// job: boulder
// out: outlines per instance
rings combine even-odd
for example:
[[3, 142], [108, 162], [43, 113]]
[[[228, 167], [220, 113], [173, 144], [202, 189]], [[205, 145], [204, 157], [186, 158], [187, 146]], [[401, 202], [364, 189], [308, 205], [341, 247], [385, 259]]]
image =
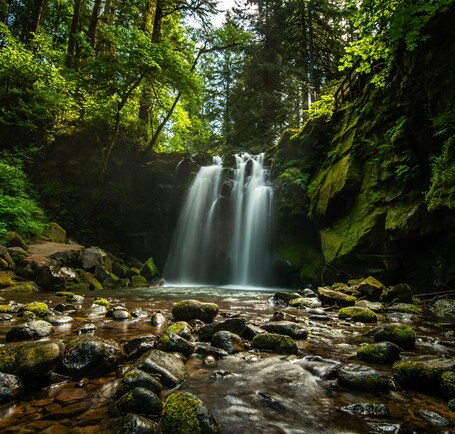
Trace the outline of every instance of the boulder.
[[398, 345], [404, 349], [413, 349], [415, 345], [416, 338], [416, 334], [414, 330], [409, 326], [401, 324], [390, 324], [378, 327], [376, 332], [370, 331], [373, 333], [374, 341], [379, 342], [386, 341], [394, 343]]
[[318, 287], [318, 296], [322, 302], [324, 304], [344, 306], [354, 306], [357, 299], [353, 296], [345, 294], [342, 292], [323, 287]]
[[133, 368], [126, 372], [119, 382], [117, 386], [116, 395], [118, 398], [137, 387], [141, 387], [151, 391], [155, 393], [156, 395], [160, 395], [162, 390], [162, 385], [155, 377], [150, 374], [145, 372], [138, 369]]
[[98, 266], [104, 269], [109, 273], [113, 272], [112, 271], [112, 264], [108, 254], [100, 248], [91, 246], [93, 247], [86, 248], [82, 256], [82, 265], [85, 271], [90, 271], [94, 270], [96, 266]]
[[381, 301], [386, 302], [396, 302], [407, 303], [412, 304], [413, 302], [411, 288], [406, 284], [403, 283], [389, 288], [388, 289], [384, 289], [381, 295]]
[[172, 315], [176, 321], [189, 321], [193, 320], [198, 319], [206, 323], [211, 323], [214, 319], [218, 313], [218, 305], [211, 303], [207, 303], [201, 302], [197, 300], [184, 300], [174, 304], [172, 310]]
[[102, 290], [103, 288], [102, 284], [101, 284], [95, 276], [89, 272], [86, 271], [81, 269], [77, 270], [78, 281], [87, 284], [89, 290]]
[[27, 245], [23, 238], [16, 232], [12, 231], [11, 231], [7, 233], [6, 238], [6, 244], [8, 248], [19, 248], [26, 252], [27, 248]]
[[402, 313], [415, 314], [417, 315], [422, 314], [423, 311], [421, 307], [413, 304], [405, 303], [397, 303], [387, 307], [387, 312], [397, 312]]
[[38, 317], [43, 317], [47, 315], [48, 313], [49, 308], [47, 304], [43, 302], [34, 302], [27, 304], [24, 309], [24, 310], [32, 312]]
[[198, 330], [198, 336], [201, 341], [210, 340], [214, 334], [220, 331], [228, 331], [235, 334], [240, 335], [244, 332], [246, 325], [245, 319], [241, 318], [231, 318], [224, 321], [203, 326]]
[[159, 434], [159, 424], [145, 417], [136, 414], [130, 413], [123, 418], [120, 424], [120, 427], [117, 434]]
[[167, 352], [177, 352], [188, 356], [193, 353], [195, 348], [193, 344], [187, 341], [187, 340], [175, 333], [162, 333], [158, 338], [156, 344], [157, 349]]
[[126, 320], [131, 318], [130, 314], [129, 313], [125, 308], [125, 310], [121, 309], [123, 310], [116, 310], [112, 313], [112, 317], [114, 320], [121, 321]]
[[123, 346], [129, 360], [133, 360], [136, 359], [148, 351], [156, 347], [156, 337], [152, 335], [149, 336], [135, 337], [128, 340], [124, 342]]
[[147, 287], [149, 284], [147, 280], [142, 276], [138, 275], [139, 276], [131, 276], [131, 283], [132, 287]]
[[370, 323], [377, 322], [377, 315], [371, 310], [365, 307], [356, 306], [347, 307], [343, 308], [338, 311], [338, 319], [348, 319], [353, 321], [358, 322]]
[[247, 324], [245, 328], [245, 329], [241, 335], [244, 339], [251, 340], [257, 335], [266, 333], [266, 331], [260, 327], [252, 324]]
[[252, 343], [252, 349], [255, 349], [265, 351], [270, 351], [283, 354], [297, 354], [298, 350], [296, 343], [291, 337], [285, 335], [269, 333], [265, 333], [263, 334], [259, 334], [254, 337]]
[[339, 408], [342, 412], [355, 415], [370, 416], [375, 416], [373, 417], [382, 416], [389, 416], [390, 412], [389, 408], [384, 404], [359, 403], [357, 403]]
[[25, 249], [21, 247], [8, 247], [8, 252], [10, 255], [15, 264], [20, 264], [24, 259], [27, 255], [27, 253]]
[[33, 320], [18, 325], [9, 330], [6, 335], [6, 340], [9, 342], [13, 342], [31, 340], [37, 340], [49, 337], [54, 333], [54, 328], [49, 322], [41, 320]]
[[179, 356], [173, 353], [167, 353], [157, 349], [153, 349], [146, 353], [134, 363], [133, 367], [149, 373], [153, 375], [156, 374], [164, 386], [172, 388], [176, 387], [185, 381], [188, 375], [188, 372], [184, 364]]
[[163, 408], [163, 404], [160, 398], [152, 391], [142, 387], [137, 387], [126, 393], [114, 403], [115, 409], [121, 413], [130, 413], [134, 412], [145, 416], [156, 417], [160, 416]]
[[72, 322], [73, 322], [73, 318], [69, 316], [65, 315], [49, 315], [43, 319], [49, 323], [54, 326], [59, 326], [68, 324]]
[[273, 301], [278, 302], [282, 302], [286, 304], [288, 304], [290, 301], [301, 297], [301, 295], [297, 292], [286, 292], [282, 291], [284, 292], [276, 292], [273, 297]]
[[44, 228], [43, 234], [43, 238], [49, 241], [57, 243], [62, 243], [62, 244], [66, 243], [66, 232], [61, 226], [54, 222], [49, 222]]
[[365, 279], [361, 281], [357, 286], [356, 284], [356, 290], [365, 296], [372, 300], [379, 300], [383, 291], [385, 287], [382, 283], [373, 277], [371, 275]]
[[262, 328], [268, 332], [288, 336], [294, 339], [306, 339], [308, 336], [308, 332], [302, 324], [296, 323], [289, 321], [275, 321], [273, 322], [261, 324], [261, 328]]
[[24, 377], [35, 377], [40, 378], [50, 374], [58, 366], [61, 361], [64, 349], [64, 344], [59, 341], [35, 341], [33, 342], [27, 342], [9, 343], [0, 347], [0, 372], [7, 373]]
[[154, 277], [158, 276], [159, 272], [157, 266], [156, 266], [152, 257], [150, 257], [141, 267], [139, 271], [141, 276], [145, 278], [147, 281], [151, 281]]
[[151, 315], [151, 325], [155, 327], [160, 327], [165, 326], [168, 322], [168, 321], [164, 315], [160, 312], [156, 312]]
[[171, 325], [166, 328], [165, 333], [175, 333], [185, 339], [190, 340], [192, 337], [193, 330], [191, 326], [185, 321], [177, 321]]
[[66, 267], [60, 267], [56, 265], [51, 265], [49, 266], [44, 266], [41, 268], [36, 276], [36, 283], [41, 287], [46, 290], [61, 290], [66, 288], [69, 283], [76, 283], [77, 279], [77, 276], [73, 269]]
[[163, 434], [221, 434], [221, 429], [211, 413], [203, 402], [196, 396], [187, 392], [176, 392], [169, 395], [165, 402], [163, 412], [163, 417], [161, 421], [161, 429]]
[[23, 389], [23, 385], [22, 380], [18, 376], [10, 374], [0, 372], [0, 404], [17, 399], [22, 395]]
[[13, 272], [7, 271], [0, 271], [0, 289], [2, 289], [10, 287], [16, 284], [16, 277]]
[[448, 399], [455, 397], [455, 370], [449, 371], [444, 371], [441, 376], [439, 382], [439, 388], [440, 394], [443, 398]]
[[369, 309], [376, 313], [379, 313], [384, 312], [384, 306], [382, 303], [378, 302], [371, 301], [365, 300], [361, 300], [356, 302], [355, 306], [364, 307]]
[[81, 335], [67, 343], [62, 364], [64, 374], [74, 378], [93, 377], [101, 376], [115, 371], [125, 358], [125, 354], [122, 349], [115, 341], [89, 335]]
[[378, 342], [380, 343], [362, 346], [357, 353], [357, 357], [361, 360], [377, 363], [393, 363], [400, 359], [401, 348], [397, 345], [393, 343], [389, 342]]
[[11, 257], [6, 246], [0, 245], [0, 270], [4, 270], [13, 269], [15, 266], [14, 262]]
[[358, 364], [348, 364], [339, 368], [337, 373], [340, 386], [345, 387], [349, 389], [373, 392], [385, 391], [389, 389], [390, 385], [390, 381], [386, 374], [366, 366]]
[[241, 337], [236, 334], [232, 333], [228, 331], [219, 331], [212, 336], [211, 343], [212, 346], [219, 348], [225, 351], [229, 354], [232, 354], [244, 351], [245, 349], [245, 345]]

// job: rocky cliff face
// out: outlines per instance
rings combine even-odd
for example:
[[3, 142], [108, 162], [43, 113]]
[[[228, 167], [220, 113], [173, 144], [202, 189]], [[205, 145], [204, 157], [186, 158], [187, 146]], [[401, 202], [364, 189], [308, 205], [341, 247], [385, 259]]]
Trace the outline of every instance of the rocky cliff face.
[[358, 99], [336, 112], [330, 120], [317, 119], [307, 123], [301, 130], [286, 133], [279, 144], [275, 158], [275, 169], [282, 216], [281, 256], [297, 268], [303, 281], [317, 280], [318, 276], [330, 282], [345, 277], [373, 274], [390, 281], [403, 279], [425, 288], [432, 284], [451, 285], [455, 280], [455, 157], [455, 63], [454, 28], [451, 21], [452, 11], [433, 22], [428, 30], [431, 36], [414, 53], [403, 53], [395, 75], [384, 90], [366, 86]]

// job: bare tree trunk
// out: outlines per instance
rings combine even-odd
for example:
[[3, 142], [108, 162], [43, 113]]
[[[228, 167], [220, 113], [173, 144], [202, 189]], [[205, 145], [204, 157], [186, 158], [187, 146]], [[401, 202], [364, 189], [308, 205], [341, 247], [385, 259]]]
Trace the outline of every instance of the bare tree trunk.
[[33, 9], [27, 36], [27, 40], [31, 40], [32, 39], [34, 34], [38, 31], [41, 21], [44, 7], [47, 2], [47, 0], [35, 0], [34, 2]]
[[67, 61], [66, 59], [67, 66], [73, 67], [75, 63], [77, 56], [78, 49], [77, 36], [79, 32], [79, 24], [82, 4], [82, 0], [75, 0], [70, 32], [68, 43], [67, 56]]
[[102, 0], [95, 0], [94, 3], [91, 16], [90, 21], [88, 32], [88, 37], [89, 43], [92, 48], [95, 48], [97, 30], [99, 21], [102, 2]]
[[315, 101], [316, 99], [317, 92], [315, 76], [314, 46], [313, 37], [312, 13], [311, 10], [311, 0], [308, 4], [308, 49], [309, 71], [309, 80], [310, 84], [309, 101], [311, 103]]

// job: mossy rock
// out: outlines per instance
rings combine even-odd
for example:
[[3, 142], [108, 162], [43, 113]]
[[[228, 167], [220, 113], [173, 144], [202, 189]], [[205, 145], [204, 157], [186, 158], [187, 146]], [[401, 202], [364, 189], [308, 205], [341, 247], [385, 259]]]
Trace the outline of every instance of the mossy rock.
[[282, 301], [288, 303], [292, 300], [302, 297], [301, 296], [299, 293], [295, 292], [276, 292], [273, 297], [274, 300]]
[[68, 290], [72, 290], [68, 292], [83, 292], [88, 291], [92, 288], [88, 282], [67, 282], [64, 287]]
[[394, 343], [398, 345], [404, 349], [413, 349], [415, 345], [416, 338], [416, 334], [414, 330], [409, 326], [401, 324], [389, 324], [384, 327], [380, 328], [374, 335], [374, 341], [379, 342], [386, 341]]
[[221, 434], [222, 430], [204, 403], [196, 396], [187, 392], [176, 392], [169, 395], [164, 404], [163, 417], [161, 421], [161, 429], [163, 434]]
[[360, 282], [357, 286], [357, 290], [362, 294], [373, 300], [379, 300], [383, 291], [385, 287], [384, 284], [379, 281], [373, 277], [370, 276]]
[[147, 280], [142, 276], [138, 275], [134, 275], [136, 276], [131, 276], [131, 283], [132, 287], [147, 287], [149, 284]]
[[93, 301], [93, 304], [107, 307], [111, 304], [110, 303], [107, 299], [103, 298], [98, 298]]
[[55, 293], [56, 296], [69, 297], [74, 295], [74, 293], [70, 291], [59, 291]]
[[142, 387], [137, 387], [127, 392], [115, 402], [115, 408], [122, 413], [136, 413], [150, 417], [156, 417], [160, 416], [163, 408], [163, 404], [160, 398], [152, 391]]
[[381, 295], [380, 299], [384, 302], [395, 302], [413, 304], [412, 292], [410, 287], [406, 284], [400, 284], [395, 286], [394, 286], [384, 290]]
[[187, 356], [191, 355], [195, 349], [194, 345], [179, 335], [175, 333], [164, 333], [160, 335], [159, 334], [156, 344], [157, 349], [162, 351], [169, 352], [175, 352], [183, 354]]
[[454, 411], [455, 413], [455, 398], [454, 398], [450, 400], [447, 405], [449, 410]]
[[66, 232], [61, 226], [54, 222], [49, 222], [44, 228], [43, 234], [43, 238], [49, 241], [57, 243], [66, 243]]
[[12, 286], [15, 285], [16, 281], [14, 278], [14, 274], [10, 272], [4, 271], [0, 271], [0, 289], [7, 288]]
[[403, 303], [399, 303], [389, 306], [387, 309], [388, 312], [395, 312], [404, 313], [415, 314], [417, 315], [422, 314], [423, 310], [421, 307], [413, 304]]
[[133, 413], [129, 413], [122, 419], [120, 428], [116, 434], [160, 434], [160, 429], [158, 423], [147, 418]]
[[12, 309], [12, 307], [8, 305], [0, 305], [0, 313], [14, 313], [14, 309]]
[[269, 333], [262, 333], [264, 334], [259, 334], [254, 337], [252, 343], [252, 349], [255, 349], [265, 351], [271, 351], [276, 353], [285, 354], [297, 354], [298, 348], [295, 340], [288, 336], [279, 334]]
[[342, 293], [344, 292], [336, 291], [328, 288], [320, 287], [318, 289], [318, 296], [323, 304], [327, 304], [343, 306], [354, 306], [357, 299], [353, 296]]
[[442, 373], [440, 380], [440, 386], [439, 388], [442, 396], [447, 399], [450, 399], [455, 397], [455, 372], [453, 371], [446, 371]]
[[174, 304], [172, 310], [172, 315], [176, 321], [192, 321], [190, 320], [198, 319], [206, 323], [211, 323], [214, 319], [218, 313], [219, 308], [217, 304], [211, 303], [207, 303], [201, 302], [197, 300], [184, 300]]
[[162, 385], [154, 376], [147, 373], [138, 369], [131, 369], [125, 373], [118, 383], [116, 392], [115, 396], [118, 398], [137, 387], [142, 387], [149, 390], [153, 392], [157, 395], [160, 395], [162, 390]]
[[142, 266], [139, 271], [141, 276], [150, 281], [151, 279], [159, 274], [159, 271], [157, 267], [154, 262], [153, 258], [151, 256]]
[[347, 307], [343, 308], [338, 311], [338, 319], [349, 319], [358, 322], [370, 323], [377, 322], [377, 315], [371, 310], [367, 308], [355, 306], [350, 306], [352, 307]]
[[438, 393], [453, 392], [454, 382], [453, 372], [446, 375], [442, 381], [442, 376], [445, 372], [449, 372], [455, 370], [455, 358], [446, 359], [433, 356], [417, 356], [406, 360], [397, 362], [392, 366], [392, 371], [395, 378], [404, 388], [418, 389], [434, 393]]
[[174, 333], [188, 340], [191, 339], [193, 331], [192, 327], [185, 321], [177, 321], [171, 325], [166, 328], [165, 333]]
[[5, 246], [1, 245], [0, 246], [0, 270], [11, 270], [15, 268], [15, 264], [9, 253], [7, 248]]
[[27, 250], [27, 245], [23, 238], [16, 232], [12, 231], [11, 231], [7, 233], [6, 238], [6, 245], [9, 247], [19, 247], [25, 250]]
[[315, 299], [310, 298], [301, 297], [293, 299], [287, 304], [291, 307], [297, 308], [300, 309], [308, 307], [309, 308], [313, 306], [314, 300]]
[[84, 270], [78, 270], [77, 272], [80, 283], [83, 283], [88, 285], [88, 289], [91, 290], [102, 290], [103, 286], [93, 274]]
[[18, 293], [24, 293], [30, 294], [38, 291], [38, 287], [35, 282], [21, 282], [23, 283], [16, 284], [10, 288], [11, 292]]
[[341, 367], [338, 371], [338, 381], [341, 386], [351, 389], [372, 392], [385, 391], [389, 389], [390, 385], [390, 381], [386, 374], [365, 366], [357, 364], [349, 364]]
[[381, 343], [367, 345], [363, 346], [359, 349], [357, 353], [357, 357], [361, 360], [377, 363], [393, 363], [400, 359], [401, 348], [397, 345], [390, 342], [379, 342]]
[[25, 307], [25, 310], [28, 311], [32, 312], [38, 317], [43, 317], [47, 315], [49, 308], [47, 304], [42, 302], [32, 302]]

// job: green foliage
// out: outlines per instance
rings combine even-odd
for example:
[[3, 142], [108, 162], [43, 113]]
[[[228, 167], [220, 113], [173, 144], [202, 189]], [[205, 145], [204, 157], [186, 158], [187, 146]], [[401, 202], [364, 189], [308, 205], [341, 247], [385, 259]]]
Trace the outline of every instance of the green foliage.
[[321, 95], [319, 99], [315, 102], [311, 104], [310, 108], [306, 111], [308, 115], [308, 120], [310, 121], [316, 118], [321, 118], [328, 122], [331, 118], [333, 114], [334, 110], [335, 99], [333, 94], [328, 94], [324, 95]]

